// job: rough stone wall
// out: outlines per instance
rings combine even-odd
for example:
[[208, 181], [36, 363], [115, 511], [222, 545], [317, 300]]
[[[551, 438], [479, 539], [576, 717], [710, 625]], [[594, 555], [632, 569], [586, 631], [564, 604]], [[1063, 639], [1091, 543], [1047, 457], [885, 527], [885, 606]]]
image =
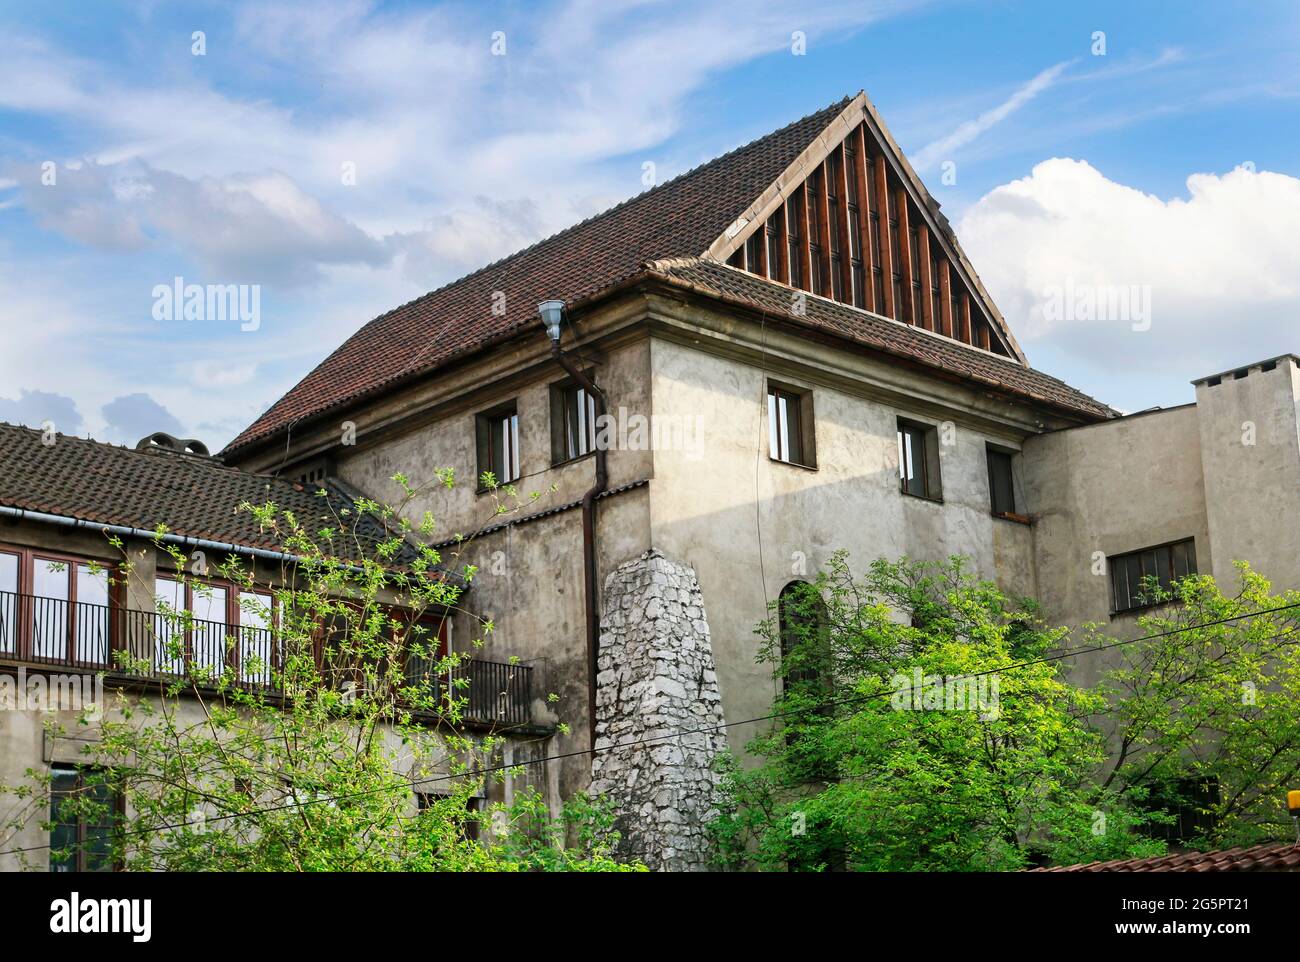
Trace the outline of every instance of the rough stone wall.
[[[726, 746], [722, 730], [680, 735], [675, 733], [722, 724], [723, 716], [708, 625], [700, 588], [694, 570], [653, 549], [612, 571], [605, 584], [598, 669], [596, 752], [593, 761], [592, 793], [607, 795], [616, 807], [624, 855], [637, 857], [653, 870], [702, 870], [711, 867], [710, 848], [703, 826], [716, 812], [718, 778], [712, 767], [718, 752]], [[646, 740], [655, 740], [653, 744], [617, 748]]]

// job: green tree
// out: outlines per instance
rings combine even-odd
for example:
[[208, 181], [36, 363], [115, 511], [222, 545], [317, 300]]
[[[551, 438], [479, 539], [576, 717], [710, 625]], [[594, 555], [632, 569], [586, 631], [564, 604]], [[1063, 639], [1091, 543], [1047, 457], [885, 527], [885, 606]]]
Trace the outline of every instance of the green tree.
[[[461, 653], [441, 655], [427, 619], [455, 609], [476, 571], [435, 549], [435, 523], [427, 514], [413, 523], [403, 512], [422, 491], [398, 475], [405, 497], [397, 507], [366, 501], [334, 514], [331, 524], [312, 529], [275, 505], [243, 505], [296, 561], [269, 578], [233, 555], [219, 565], [219, 574], [244, 589], [271, 590], [275, 605], [250, 613], [270, 624], [276, 655], [220, 659], [216, 669], [193, 665], [170, 681], [159, 681], [144, 696], [120, 690], [99, 717], [86, 713], [78, 725], [85, 768], [80, 790], [51, 799], [51, 775], [29, 770], [26, 783], [2, 789], [16, 802], [1, 827], [16, 829], [55, 803], [57, 820], [110, 826], [98, 855], [134, 870], [245, 871], [417, 871], [630, 870], [610, 855], [617, 840], [607, 808], [597, 800], [576, 798], [554, 819], [535, 790], [517, 791], [513, 805], [478, 810], [471, 805], [488, 780], [527, 775], [526, 769], [501, 767], [502, 731], [469, 734], [461, 724], [467, 700]], [[163, 607], [148, 646], [166, 649], [165, 661], [179, 658], [196, 627], [192, 614]], [[496, 486], [488, 475], [498, 515], [535, 500]], [[149, 674], [152, 661], [138, 650], [118, 652], [120, 672]], [[154, 546], [170, 555], [180, 579], [189, 581], [188, 560], [159, 531]], [[116, 577], [129, 582], [135, 572], [131, 556], [115, 541], [125, 557]], [[224, 640], [227, 655], [242, 645], [237, 630]], [[454, 485], [451, 472], [440, 472], [429, 487]], [[249, 684], [249, 678], [270, 678], [271, 684]]]
[[1152, 637], [1141, 644], [1117, 648], [1117, 663], [1100, 686], [1112, 710], [1114, 750], [1099, 780], [1122, 796], [1184, 810], [1197, 828], [1189, 842], [1203, 848], [1245, 845], [1287, 837], [1293, 828], [1282, 800], [1300, 779], [1300, 591], [1273, 595], [1268, 581], [1244, 563], [1238, 563], [1239, 591], [1227, 596], [1210, 576], [1195, 575], [1164, 589], [1152, 582], [1146, 586], [1148, 600], [1158, 607], [1138, 621], [1141, 635]]
[[1156, 854], [1163, 846], [1136, 831], [1148, 816], [1093, 778], [1106, 757], [1104, 737], [1087, 720], [1107, 708], [1103, 696], [1067, 683], [1058, 664], [1047, 662], [1007, 671], [1008, 666], [1037, 659], [1063, 642], [1065, 630], [1044, 628], [1030, 603], [1013, 604], [993, 584], [972, 578], [960, 558], [941, 563], [876, 562], [856, 581], [842, 553], [808, 587], [784, 598], [760, 627], [761, 657], [784, 683], [775, 707], [781, 722], [748, 746], [763, 762], [751, 770], [732, 763], [725, 772], [725, 802], [713, 830], [727, 861], [769, 869], [990, 870], [1021, 868], [1037, 857], [1068, 861]]

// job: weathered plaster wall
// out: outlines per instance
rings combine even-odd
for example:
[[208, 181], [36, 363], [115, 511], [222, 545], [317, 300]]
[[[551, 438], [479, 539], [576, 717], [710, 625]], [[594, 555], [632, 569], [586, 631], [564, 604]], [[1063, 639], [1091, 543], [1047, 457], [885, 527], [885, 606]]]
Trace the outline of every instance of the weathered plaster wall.
[[1300, 518], [1300, 437], [1298, 433], [1297, 402], [1300, 397], [1300, 371], [1291, 357], [1279, 358], [1272, 370], [1263, 371], [1258, 364], [1243, 370], [1243, 376], [1225, 375], [1217, 386], [1199, 382], [1196, 393], [1205, 494], [1210, 534], [1214, 549], [1212, 573], [1221, 584], [1234, 584], [1236, 576], [1232, 563], [1241, 559], [1274, 581], [1275, 588], [1300, 588], [1300, 539], [1294, 519]]
[[[783, 382], [812, 389], [816, 421], [816, 470], [772, 461], [769, 457], [765, 399], [768, 372], [757, 365], [656, 338], [652, 351], [655, 413], [705, 419], [706, 457], [694, 460], [689, 451], [657, 450], [651, 495], [651, 544], [697, 570], [709, 618], [724, 710], [728, 718], [756, 717], [769, 710], [777, 690], [770, 666], [755, 663], [759, 643], [754, 626], [766, 616], [767, 606], [791, 580], [812, 578], [837, 549], [848, 549], [851, 561], [860, 570], [876, 558], [940, 559], [959, 553], [972, 559], [978, 574], [995, 578], [1011, 592], [1033, 594], [1032, 535], [1025, 525], [992, 517], [987, 480], [986, 442], [1018, 447], [1017, 428], [994, 434], [977, 425], [975, 413], [955, 395], [941, 408], [944, 386], [913, 379], [929, 396], [913, 405], [886, 402], [852, 390], [852, 383], [840, 376], [834, 386], [810, 363], [796, 367], [788, 362], [770, 375]], [[900, 415], [930, 424], [951, 421], [950, 444], [941, 445], [942, 504], [901, 494], [898, 481], [897, 421]], [[729, 744], [736, 751], [755, 735], [752, 725], [729, 729]], [[993, 409], [978, 412], [984, 426], [994, 415]], [[873, 374], [863, 367], [862, 384]]]
[[[1025, 441], [1022, 457], [1028, 511], [1035, 517], [1034, 531], [1040, 600], [1051, 623], [1074, 625], [1093, 622], [1118, 635], [1131, 635], [1136, 629], [1136, 614], [1111, 616], [1110, 582], [1105, 557], [1190, 537], [1195, 537], [1198, 569], [1207, 572], [1211, 566], [1211, 539], [1206, 517], [1197, 408], [1190, 405], [1037, 436]], [[1072, 678], [1083, 685], [1095, 684], [1103, 668], [1116, 664], [1117, 652], [1081, 656], [1069, 661]]]
[[[459, 532], [474, 538], [462, 545], [442, 548], [444, 561], [456, 568], [472, 563], [479, 571], [452, 622], [452, 648], [492, 661], [515, 659], [533, 668], [534, 717], [543, 722], [566, 722], [571, 733], [550, 739], [547, 750], [560, 754], [589, 747], [588, 702], [581, 509], [575, 508], [478, 536], [483, 529], [576, 502], [594, 481], [594, 457], [552, 466], [550, 386], [567, 378], [553, 361], [531, 380], [494, 386], [438, 412], [408, 433], [370, 443], [362, 433], [355, 448], [340, 449], [339, 476], [371, 496], [394, 503], [402, 495], [390, 478], [401, 471], [415, 484], [431, 477], [437, 468], [454, 468], [458, 482], [452, 490], [437, 488], [415, 499], [406, 511], [417, 520], [426, 509], [435, 516], [440, 539]], [[498, 516], [492, 496], [476, 493], [475, 413], [515, 400], [520, 421], [520, 466], [523, 477], [515, 486], [529, 503]], [[649, 548], [647, 489], [641, 486], [598, 500], [597, 550], [599, 571], [607, 572]], [[615, 408], [645, 414], [649, 405], [649, 341], [643, 338], [606, 352], [581, 351]], [[616, 449], [607, 455], [611, 488], [647, 478], [652, 468], [650, 451]], [[549, 766], [552, 801], [586, 788], [590, 778], [590, 759], [577, 757]], [[496, 625], [491, 633], [482, 630], [484, 620]], [[550, 692], [560, 697], [553, 705], [545, 700]]]

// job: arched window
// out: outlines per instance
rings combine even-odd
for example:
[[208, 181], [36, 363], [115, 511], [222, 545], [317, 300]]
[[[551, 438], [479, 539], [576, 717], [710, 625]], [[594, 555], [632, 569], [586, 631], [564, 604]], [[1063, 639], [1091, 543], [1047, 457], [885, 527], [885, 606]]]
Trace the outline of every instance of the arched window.
[[823, 681], [821, 667], [825, 652], [826, 610], [824, 601], [812, 585], [802, 581], [792, 581], [783, 588], [778, 598], [778, 614], [782, 664], [786, 686], [821, 687]]

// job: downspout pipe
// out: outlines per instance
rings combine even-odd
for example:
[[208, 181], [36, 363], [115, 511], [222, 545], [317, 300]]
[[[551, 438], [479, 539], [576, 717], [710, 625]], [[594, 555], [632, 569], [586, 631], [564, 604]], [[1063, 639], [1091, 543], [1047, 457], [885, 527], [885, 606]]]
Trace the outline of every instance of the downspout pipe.
[[[584, 587], [588, 673], [589, 732], [591, 748], [595, 747], [597, 710], [596, 706], [599, 639], [599, 612], [598, 591], [599, 585], [596, 554], [595, 501], [608, 488], [607, 452], [602, 444], [596, 444], [595, 449], [595, 479], [593, 484], [584, 494], [581, 501], [583, 533]], [[606, 399], [604, 394], [578, 365], [561, 350], [559, 337], [553, 337], [551, 343], [552, 356], [571, 378], [593, 398], [597, 422], [606, 413]]]

